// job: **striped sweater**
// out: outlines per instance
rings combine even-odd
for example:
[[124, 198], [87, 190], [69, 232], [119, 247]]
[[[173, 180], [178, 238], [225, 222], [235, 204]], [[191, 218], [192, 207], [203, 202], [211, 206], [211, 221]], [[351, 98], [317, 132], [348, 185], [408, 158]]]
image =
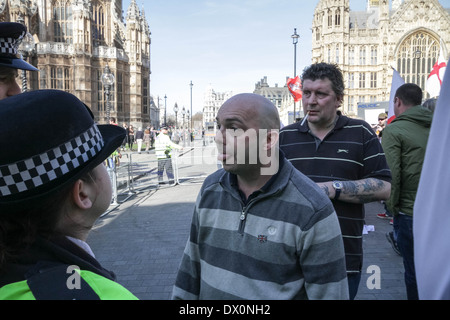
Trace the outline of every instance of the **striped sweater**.
[[332, 204], [324, 194], [312, 181], [296, 170], [284, 157], [280, 155], [281, 165], [278, 173], [260, 190], [251, 195], [247, 202], [243, 201], [237, 188], [236, 176], [220, 169], [205, 180], [197, 199], [192, 222], [190, 237], [187, 242], [173, 291], [173, 299], [208, 299], [212, 300], [227, 299], [248, 299], [253, 300], [276, 299], [282, 300], [295, 299], [348, 299], [348, 293], [343, 244], [339, 226]]
[[[391, 181], [391, 173], [388, 167], [383, 149], [376, 135], [367, 123], [361, 120], [340, 116], [333, 130], [321, 141], [310, 133], [307, 123], [301, 126], [299, 122], [283, 128], [280, 134], [280, 147], [292, 165], [315, 182], [323, 182], [336, 180], [347, 181], [374, 178], [389, 182]], [[339, 219], [345, 247], [347, 268], [348, 272], [361, 272], [363, 257], [362, 240], [362, 234], [365, 216], [364, 204], [359, 204], [333, 200], [333, 204]]]

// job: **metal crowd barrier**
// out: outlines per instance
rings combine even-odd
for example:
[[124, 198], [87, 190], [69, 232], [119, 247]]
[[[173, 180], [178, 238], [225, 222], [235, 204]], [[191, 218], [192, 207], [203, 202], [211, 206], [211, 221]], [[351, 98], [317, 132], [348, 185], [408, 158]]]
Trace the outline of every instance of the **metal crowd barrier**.
[[198, 184], [202, 183], [206, 177], [216, 171], [220, 166], [217, 160], [217, 150], [215, 144], [208, 143], [204, 144], [204, 140], [197, 140], [193, 143], [184, 147], [182, 151], [174, 150], [172, 158], [171, 158], [174, 176], [173, 179], [169, 179], [166, 171], [164, 171], [162, 180], [158, 180], [158, 161], [154, 153], [144, 151], [140, 153], [136, 152], [122, 154], [118, 167], [109, 159], [109, 164], [107, 168], [110, 177], [113, 190], [113, 197], [109, 210], [102, 215], [103, 217], [113, 210], [119, 205], [138, 193], [150, 189], [160, 189], [183, 184]]
[[[111, 180], [112, 190], [112, 198], [111, 203], [107, 211], [101, 215], [101, 218], [105, 216], [116, 208], [122, 203], [126, 201], [136, 193], [131, 190], [130, 177], [129, 163], [125, 162], [123, 165], [123, 158], [129, 158], [129, 154], [123, 154], [118, 167], [111, 157], [106, 160], [106, 165], [109, 176]], [[119, 188], [123, 189], [125, 185], [126, 190], [119, 193]], [[125, 196], [125, 198], [119, 200], [119, 196]]]
[[173, 159], [176, 172], [177, 184], [196, 184], [203, 183], [204, 179], [218, 169], [217, 152], [216, 145], [209, 144], [203, 147], [201, 146], [188, 147], [184, 149], [182, 153], [177, 156]]
[[130, 178], [131, 186], [133, 191], [141, 191], [150, 188], [162, 188], [176, 185], [176, 179], [169, 179], [166, 172], [163, 173], [162, 181], [158, 179], [158, 161], [154, 155], [144, 152], [140, 154], [136, 153], [130, 153]]

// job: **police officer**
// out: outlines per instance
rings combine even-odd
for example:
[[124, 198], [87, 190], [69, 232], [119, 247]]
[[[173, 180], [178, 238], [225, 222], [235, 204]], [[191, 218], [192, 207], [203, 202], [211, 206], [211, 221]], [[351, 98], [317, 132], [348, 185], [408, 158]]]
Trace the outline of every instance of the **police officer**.
[[21, 55], [18, 51], [18, 48], [23, 38], [27, 32], [27, 27], [20, 23], [10, 22], [1, 22], [0, 25], [0, 99], [1, 99], [21, 93], [21, 89], [15, 80], [18, 75], [18, 69], [33, 71], [39, 71], [35, 67], [23, 60]]
[[[104, 268], [96, 259], [86, 240], [95, 222], [110, 206], [112, 195], [111, 182], [103, 162], [120, 146], [125, 137], [125, 130], [119, 126], [109, 125], [97, 125], [89, 108], [72, 94], [57, 90], [38, 90], [20, 94], [0, 101], [0, 150], [8, 150], [0, 153], [0, 299], [66, 299], [70, 300], [99, 299], [137, 299], [133, 294], [116, 282], [114, 273]], [[19, 135], [17, 129], [20, 125], [21, 130]]]

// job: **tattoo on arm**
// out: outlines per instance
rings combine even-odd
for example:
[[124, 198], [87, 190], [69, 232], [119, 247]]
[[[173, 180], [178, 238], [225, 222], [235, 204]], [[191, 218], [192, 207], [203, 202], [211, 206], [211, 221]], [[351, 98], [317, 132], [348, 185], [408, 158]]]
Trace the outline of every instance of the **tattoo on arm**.
[[356, 203], [365, 203], [380, 200], [385, 200], [382, 194], [385, 193], [386, 186], [385, 182], [379, 179], [373, 178], [366, 179], [354, 181], [343, 181], [343, 188], [341, 197], [343, 201], [351, 202]]
[[331, 196], [330, 195], [328, 187], [326, 185], [322, 185], [319, 187], [323, 190], [327, 197]]

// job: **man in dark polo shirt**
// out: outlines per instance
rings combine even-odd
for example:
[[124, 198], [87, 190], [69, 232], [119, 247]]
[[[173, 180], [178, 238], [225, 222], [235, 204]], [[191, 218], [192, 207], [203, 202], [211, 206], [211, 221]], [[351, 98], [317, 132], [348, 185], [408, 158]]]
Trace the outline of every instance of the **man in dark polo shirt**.
[[391, 175], [384, 153], [377, 136], [366, 121], [349, 118], [343, 115], [337, 110], [342, 104], [344, 93], [344, 85], [342, 73], [337, 66], [324, 63], [312, 64], [305, 70], [302, 76], [303, 95], [302, 99], [304, 112], [307, 117], [307, 121], [295, 123], [284, 128], [280, 134], [280, 147], [285, 154], [287, 159], [299, 170], [319, 185], [332, 201], [339, 219], [346, 253], [347, 274], [349, 283], [350, 298], [354, 299], [360, 282], [363, 256], [362, 241], [362, 235], [365, 214], [364, 209], [364, 203], [389, 199]]

